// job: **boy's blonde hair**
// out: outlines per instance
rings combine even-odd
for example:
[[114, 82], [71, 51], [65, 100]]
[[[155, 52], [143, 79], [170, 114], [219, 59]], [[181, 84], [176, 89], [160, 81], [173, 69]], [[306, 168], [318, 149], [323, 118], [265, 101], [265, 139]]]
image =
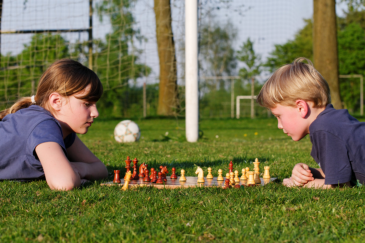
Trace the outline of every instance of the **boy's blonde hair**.
[[[294, 106], [297, 99], [314, 102], [314, 107], [323, 107], [331, 102], [330, 95], [330, 90], [327, 82], [315, 68], [309, 59], [301, 57], [296, 59], [293, 63], [285, 65], [274, 72], [274, 73], [264, 85], [261, 90], [257, 98], [258, 103], [262, 106], [268, 108], [275, 108], [277, 104], [288, 106]], [[302, 62], [306, 60], [308, 64]]]

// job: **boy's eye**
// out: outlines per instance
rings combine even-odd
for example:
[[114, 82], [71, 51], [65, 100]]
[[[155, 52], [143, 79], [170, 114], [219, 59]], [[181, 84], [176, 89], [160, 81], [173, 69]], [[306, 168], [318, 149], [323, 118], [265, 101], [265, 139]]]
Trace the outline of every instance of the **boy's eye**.
[[92, 105], [91, 104], [86, 102], [85, 105], [86, 106], [88, 107]]

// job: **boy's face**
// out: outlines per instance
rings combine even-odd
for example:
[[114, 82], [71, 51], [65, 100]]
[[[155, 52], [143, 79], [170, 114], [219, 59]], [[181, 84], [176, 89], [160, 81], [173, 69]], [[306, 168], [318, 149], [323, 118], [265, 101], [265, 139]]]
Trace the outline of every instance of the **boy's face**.
[[278, 123], [278, 128], [283, 129], [284, 133], [291, 137], [295, 141], [299, 141], [309, 133], [309, 126], [308, 122], [306, 118], [308, 112], [308, 108], [306, 103], [304, 104], [300, 104], [295, 107], [281, 105], [279, 104], [274, 108], [270, 109], [274, 116], [277, 117]]

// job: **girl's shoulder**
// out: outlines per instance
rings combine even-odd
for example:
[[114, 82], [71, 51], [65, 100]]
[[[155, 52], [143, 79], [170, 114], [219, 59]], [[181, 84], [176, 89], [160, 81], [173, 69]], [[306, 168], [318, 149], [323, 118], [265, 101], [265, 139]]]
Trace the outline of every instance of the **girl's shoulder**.
[[61, 127], [58, 121], [54, 118], [50, 112], [39, 106], [36, 105], [32, 105], [27, 108], [21, 109], [14, 113], [6, 115], [0, 123], [0, 128], [2, 127], [8, 130], [12, 130], [24, 133], [26, 134], [30, 132], [39, 124], [43, 122], [48, 120], [49, 122], [54, 123]]

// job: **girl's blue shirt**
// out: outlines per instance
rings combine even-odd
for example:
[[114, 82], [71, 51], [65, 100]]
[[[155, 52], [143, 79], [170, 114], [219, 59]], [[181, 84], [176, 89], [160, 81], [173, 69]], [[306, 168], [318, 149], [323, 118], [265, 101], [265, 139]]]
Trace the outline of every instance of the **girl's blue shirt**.
[[9, 114], [0, 121], [0, 180], [12, 179], [15, 180], [24, 180], [44, 178], [44, 172], [41, 164], [36, 154], [35, 149], [39, 144], [47, 142], [56, 142], [61, 146], [67, 157], [66, 149], [72, 145], [77, 134], [72, 133], [63, 140], [63, 135], [61, 127], [58, 121], [52, 116], [50, 112], [39, 106], [35, 105], [31, 105], [30, 107], [22, 109], [12, 114]]

